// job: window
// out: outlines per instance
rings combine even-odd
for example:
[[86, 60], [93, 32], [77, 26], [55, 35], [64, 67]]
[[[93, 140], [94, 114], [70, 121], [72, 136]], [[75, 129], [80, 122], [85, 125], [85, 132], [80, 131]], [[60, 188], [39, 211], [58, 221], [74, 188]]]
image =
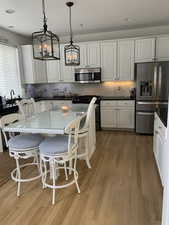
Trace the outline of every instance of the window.
[[15, 92], [15, 94], [16, 96], [21, 95], [21, 85], [19, 68], [18, 55], [18, 51], [16, 47], [13, 47], [0, 44], [0, 96], [5, 96], [9, 98], [10, 96], [10, 91], [12, 88]]

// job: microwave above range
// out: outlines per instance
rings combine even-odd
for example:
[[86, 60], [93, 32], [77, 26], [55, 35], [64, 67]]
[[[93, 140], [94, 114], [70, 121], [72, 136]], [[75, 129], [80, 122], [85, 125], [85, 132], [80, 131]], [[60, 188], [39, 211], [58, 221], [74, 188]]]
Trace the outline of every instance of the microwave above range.
[[76, 68], [75, 71], [75, 82], [84, 83], [100, 83], [101, 81], [101, 68], [99, 67], [95, 67], [97, 68]]

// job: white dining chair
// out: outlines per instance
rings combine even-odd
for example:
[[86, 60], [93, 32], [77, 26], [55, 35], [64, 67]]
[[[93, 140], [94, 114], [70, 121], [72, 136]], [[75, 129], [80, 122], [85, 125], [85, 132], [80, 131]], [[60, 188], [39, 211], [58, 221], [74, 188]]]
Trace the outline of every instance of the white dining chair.
[[31, 99], [23, 99], [19, 101], [16, 101], [16, 105], [17, 104], [19, 108], [19, 112], [22, 116], [23, 119], [26, 119], [36, 114], [37, 113], [37, 109], [36, 104], [33, 98], [29, 98]]
[[[9, 132], [9, 139], [7, 134], [4, 130], [4, 127], [13, 123], [19, 120], [19, 114], [15, 113], [11, 114], [1, 117], [0, 122], [0, 126], [5, 139], [6, 145], [8, 147], [9, 151], [9, 155], [15, 159], [16, 161], [16, 167], [11, 173], [11, 178], [18, 184], [17, 189], [17, 196], [20, 196], [20, 189], [21, 183], [35, 180], [41, 177], [41, 173], [39, 165], [38, 155], [39, 147], [40, 144], [43, 139], [43, 137], [37, 134], [24, 134], [16, 135], [15, 137], [15, 134]], [[22, 178], [21, 173], [21, 169], [29, 166], [33, 166], [36, 165], [38, 170], [38, 175], [33, 177], [27, 178]], [[33, 158], [33, 162], [28, 163], [20, 165], [19, 159], [27, 159], [29, 158]]]
[[[69, 124], [65, 129], [65, 135], [58, 135], [54, 137], [49, 137], [44, 140], [40, 145], [40, 162], [42, 175], [42, 179], [43, 187], [47, 187], [53, 189], [52, 204], [55, 204], [55, 190], [58, 189], [65, 188], [75, 183], [78, 193], [80, 193], [80, 189], [78, 183], [78, 173], [76, 167], [77, 156], [78, 144], [78, 137], [80, 121], [81, 121], [82, 117], [77, 117], [77, 119], [76, 119]], [[56, 185], [56, 170], [61, 170], [59, 169], [64, 169], [65, 174], [66, 178], [67, 181], [68, 180], [68, 175], [67, 170], [71, 170], [73, 173], [73, 178], [70, 182], [66, 181], [66, 184], [60, 185]], [[47, 183], [47, 174], [48, 176], [51, 172], [52, 170], [52, 177], [53, 183], [51, 184]], [[67, 167], [66, 163], [68, 163], [72, 159], [73, 163], [71, 167]], [[46, 170], [49, 163], [50, 170]], [[73, 135], [72, 133], [73, 130]]]
[[90, 167], [91, 169], [91, 166], [89, 158], [89, 147], [90, 149], [89, 142], [89, 135], [90, 123], [92, 119], [92, 115], [94, 111], [95, 113], [95, 103], [97, 99], [96, 97], [93, 97], [88, 107], [87, 114], [85, 120], [82, 120], [80, 124], [80, 130], [79, 128], [78, 138], [80, 139], [84, 138], [85, 149], [83, 153], [78, 153], [78, 159], [84, 158], [89, 169]]

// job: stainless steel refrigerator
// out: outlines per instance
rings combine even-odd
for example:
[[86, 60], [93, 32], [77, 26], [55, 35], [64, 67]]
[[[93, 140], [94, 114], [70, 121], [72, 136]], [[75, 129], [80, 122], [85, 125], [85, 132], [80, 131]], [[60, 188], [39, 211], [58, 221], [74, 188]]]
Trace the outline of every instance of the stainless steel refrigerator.
[[135, 64], [135, 68], [136, 90], [136, 131], [137, 133], [148, 134], [152, 134], [153, 132], [154, 118], [154, 113], [157, 109], [162, 108], [167, 108], [168, 104], [169, 86], [169, 63], [167, 60], [166, 62], [146, 63], [139, 63]]

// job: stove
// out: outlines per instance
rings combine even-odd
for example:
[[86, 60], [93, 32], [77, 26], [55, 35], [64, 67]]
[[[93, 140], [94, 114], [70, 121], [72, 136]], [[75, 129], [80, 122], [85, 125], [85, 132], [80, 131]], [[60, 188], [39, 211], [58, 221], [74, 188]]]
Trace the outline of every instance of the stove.
[[99, 130], [101, 129], [101, 122], [100, 107], [100, 103], [101, 97], [96, 95], [84, 95], [80, 96], [74, 96], [72, 99], [72, 103], [75, 104], [89, 104], [93, 97], [96, 97], [97, 99], [95, 103], [96, 105], [96, 111], [95, 109], [96, 115], [96, 129]]

